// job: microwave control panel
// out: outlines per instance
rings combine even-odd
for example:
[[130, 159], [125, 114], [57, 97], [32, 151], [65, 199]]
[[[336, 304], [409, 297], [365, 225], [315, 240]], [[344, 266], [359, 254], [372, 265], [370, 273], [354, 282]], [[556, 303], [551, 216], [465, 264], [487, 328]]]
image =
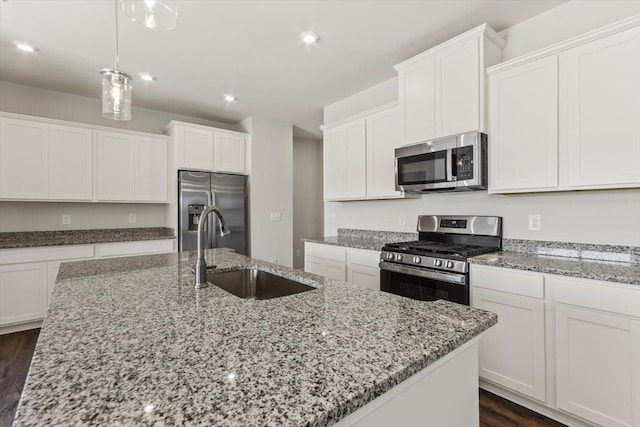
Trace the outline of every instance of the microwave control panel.
[[473, 146], [462, 147], [453, 149], [452, 153], [454, 157], [453, 161], [455, 169], [453, 175], [456, 176], [458, 181], [465, 180], [470, 180], [474, 178], [473, 165], [474, 160], [473, 157]]

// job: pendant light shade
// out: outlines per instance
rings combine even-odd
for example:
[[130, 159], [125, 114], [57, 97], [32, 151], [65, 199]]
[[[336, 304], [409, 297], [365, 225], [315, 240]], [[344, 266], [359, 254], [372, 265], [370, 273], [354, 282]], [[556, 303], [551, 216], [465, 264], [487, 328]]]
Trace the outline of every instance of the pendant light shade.
[[124, 13], [134, 21], [140, 23], [146, 27], [152, 29], [168, 30], [176, 27], [178, 15], [178, 0], [120, 0], [120, 6]]
[[101, 70], [102, 82], [102, 116], [116, 120], [131, 120], [132, 79], [131, 76], [115, 69], [106, 68]]

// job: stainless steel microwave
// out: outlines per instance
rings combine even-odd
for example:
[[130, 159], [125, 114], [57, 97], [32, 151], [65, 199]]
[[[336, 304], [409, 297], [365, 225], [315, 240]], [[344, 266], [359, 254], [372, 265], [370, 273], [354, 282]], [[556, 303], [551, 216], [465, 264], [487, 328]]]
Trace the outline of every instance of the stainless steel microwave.
[[395, 149], [395, 190], [416, 193], [436, 191], [463, 191], [482, 190], [487, 188], [487, 135], [479, 132], [469, 132], [412, 145], [402, 147]]

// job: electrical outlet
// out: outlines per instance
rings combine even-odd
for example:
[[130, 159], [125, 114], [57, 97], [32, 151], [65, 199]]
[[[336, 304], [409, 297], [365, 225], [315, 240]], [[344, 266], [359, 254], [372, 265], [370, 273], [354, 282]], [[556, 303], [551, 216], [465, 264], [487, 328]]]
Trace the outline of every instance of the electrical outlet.
[[298, 250], [296, 250], [296, 257], [300, 257], [301, 256], [301, 252], [298, 248]]
[[63, 214], [62, 217], [62, 224], [65, 225], [70, 225], [71, 223], [71, 215], [69, 214]]
[[530, 214], [528, 218], [528, 229], [531, 231], [540, 231], [541, 229], [541, 215], [539, 214]]
[[136, 221], [136, 214], [134, 213], [130, 213], [128, 218], [128, 222], [131, 223], [135, 223]]
[[337, 218], [336, 219], [336, 214], [334, 213], [332, 213], [330, 217], [331, 222], [334, 223], [336, 222]]
[[357, 214], [352, 214], [351, 218], [351, 222], [352, 224], [356, 224], [357, 222]]
[[398, 225], [403, 226], [406, 224], [406, 215], [400, 213], [398, 221]]
[[278, 222], [282, 220], [282, 212], [271, 212], [270, 215], [270, 220], [273, 222]]
[[277, 260], [275, 257], [274, 259], [270, 259], [270, 262], [274, 264], [277, 264]]

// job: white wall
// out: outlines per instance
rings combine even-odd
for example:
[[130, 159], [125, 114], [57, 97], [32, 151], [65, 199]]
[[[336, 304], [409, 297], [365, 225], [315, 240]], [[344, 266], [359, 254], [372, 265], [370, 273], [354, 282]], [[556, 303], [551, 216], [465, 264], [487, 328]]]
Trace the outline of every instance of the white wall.
[[[146, 204], [72, 203], [49, 202], [0, 202], [0, 232], [93, 229], [153, 227], [165, 227], [165, 214], [162, 205]], [[62, 225], [62, 214], [71, 214], [71, 225]], [[129, 223], [128, 218], [130, 213], [136, 214], [136, 223]]]
[[318, 140], [301, 139], [297, 138], [293, 140], [293, 249], [294, 253], [293, 264], [294, 268], [304, 268], [304, 245], [301, 239], [323, 236], [323, 194], [322, 171], [322, 142]]
[[[640, 190], [619, 190], [611, 191], [572, 192], [520, 195], [489, 195], [485, 192], [428, 194], [412, 200], [325, 203], [325, 236], [335, 235], [338, 227], [384, 230], [415, 231], [416, 217], [421, 214], [475, 214], [498, 215], [504, 217], [504, 237], [511, 238], [625, 245], [640, 245], [640, 227], [637, 222], [640, 217]], [[505, 50], [505, 58], [511, 58], [600, 27], [640, 12], [640, 2], [622, 1], [582, 1], [574, 0], [502, 31], [502, 35], [509, 40]], [[325, 108], [325, 124], [350, 116], [358, 108], [362, 111], [372, 107], [371, 100], [380, 100], [379, 105], [390, 101], [383, 95], [390, 93], [388, 86], [396, 79], [392, 79]], [[528, 214], [542, 214], [542, 229], [538, 232], [528, 231]], [[400, 214], [406, 215], [406, 225], [398, 225]], [[354, 214], [357, 221], [352, 223]]]
[[[293, 126], [289, 124], [256, 116], [253, 116], [239, 123], [240, 130], [251, 133], [248, 152], [250, 172], [249, 184], [250, 252], [252, 257], [269, 261], [276, 260], [279, 264], [291, 267], [293, 260], [293, 202], [292, 197], [293, 185], [292, 181], [293, 143], [292, 138]], [[271, 221], [271, 213], [281, 213], [281, 221]]]
[[614, 0], [598, 1], [574, 0], [562, 4], [539, 15], [505, 29], [499, 33], [507, 42], [503, 54], [503, 59], [506, 60], [552, 45], [631, 16], [640, 13], [640, 1], [620, 1]]
[[[12, 231], [113, 228], [146, 227], [163, 227], [167, 224], [166, 205], [154, 204], [113, 204], [26, 202], [0, 202], [0, 232]], [[100, 100], [71, 94], [0, 81], [0, 111], [57, 119], [103, 126], [156, 133], [162, 133], [163, 128], [172, 120], [177, 120], [230, 129], [236, 128], [232, 125], [194, 118], [162, 111], [133, 107], [133, 119], [127, 122], [110, 120], [102, 117]], [[61, 217], [63, 213], [72, 215], [72, 225], [62, 225]], [[136, 213], [136, 223], [128, 223], [128, 213]]]

